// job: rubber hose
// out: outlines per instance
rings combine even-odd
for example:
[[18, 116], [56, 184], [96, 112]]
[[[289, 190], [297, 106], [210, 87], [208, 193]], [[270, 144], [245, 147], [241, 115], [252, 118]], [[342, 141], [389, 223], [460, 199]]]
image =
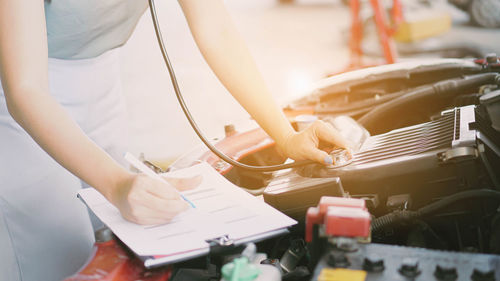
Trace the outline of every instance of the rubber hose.
[[371, 231], [373, 232], [377, 232], [383, 229], [388, 226], [392, 225], [399, 222], [406, 221], [411, 219], [418, 218], [419, 216], [418, 212], [405, 210], [397, 210], [373, 220], [371, 224]]
[[468, 89], [478, 87], [484, 84], [492, 83], [496, 83], [496, 79], [500, 75], [496, 73], [485, 73], [481, 74], [473, 75], [464, 78], [441, 81], [429, 86], [420, 87], [410, 92], [385, 103], [377, 106], [360, 118], [358, 122], [365, 127], [370, 128], [381, 122], [381, 120], [388, 116], [395, 111], [402, 108], [403, 106], [417, 102], [433, 96], [437, 96], [442, 97], [451, 94], [459, 93], [460, 90]]
[[498, 191], [487, 189], [482, 189], [478, 190], [472, 190], [460, 192], [446, 197], [436, 202], [430, 204], [421, 208], [416, 211], [402, 210], [397, 210], [377, 218], [372, 221], [371, 228], [372, 232], [377, 232], [388, 226], [392, 225], [396, 223], [418, 218], [429, 215], [451, 204], [466, 199], [483, 198], [492, 198], [500, 200], [500, 192]]
[[438, 201], [423, 207], [418, 210], [419, 216], [424, 216], [429, 215], [453, 203], [466, 199], [482, 198], [483, 197], [490, 198], [494, 198], [500, 200], [500, 192], [498, 191], [487, 189], [481, 189], [477, 190], [472, 190], [460, 192], [446, 197]]

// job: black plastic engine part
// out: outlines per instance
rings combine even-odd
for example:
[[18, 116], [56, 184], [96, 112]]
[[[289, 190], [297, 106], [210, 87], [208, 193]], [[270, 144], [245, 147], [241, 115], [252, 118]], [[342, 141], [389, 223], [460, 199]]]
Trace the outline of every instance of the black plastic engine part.
[[291, 241], [291, 245], [283, 255], [280, 260], [280, 266], [284, 273], [289, 273], [295, 270], [299, 262], [303, 257], [306, 253], [305, 243], [303, 239], [296, 239]]
[[210, 265], [207, 269], [185, 268], [179, 268], [175, 273], [171, 281], [218, 281], [220, 278], [220, 274], [217, 270], [216, 265]]
[[492, 127], [496, 130], [500, 132], [500, 90], [497, 90], [483, 95], [480, 99], [481, 104], [485, 106], [487, 112], [492, 123]]
[[318, 178], [314, 179], [302, 177], [290, 171], [282, 171], [276, 173], [275, 177], [268, 185], [264, 193], [264, 201], [284, 213], [298, 220], [304, 220], [304, 215], [309, 207], [316, 206], [322, 196], [331, 196], [344, 197], [345, 195], [340, 179], [336, 177], [330, 178]]

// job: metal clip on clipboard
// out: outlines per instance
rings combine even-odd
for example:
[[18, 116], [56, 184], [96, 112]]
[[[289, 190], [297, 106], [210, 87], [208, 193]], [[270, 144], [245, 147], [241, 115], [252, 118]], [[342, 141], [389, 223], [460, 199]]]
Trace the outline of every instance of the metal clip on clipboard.
[[209, 245], [209, 253], [212, 255], [218, 255], [228, 251], [232, 250], [236, 247], [235, 242], [233, 239], [229, 238], [229, 236], [228, 235], [224, 235], [219, 237], [207, 240], [206, 241]]
[[208, 256], [216, 256], [225, 254], [236, 251], [241, 251], [246, 244], [251, 242], [255, 243], [275, 237], [287, 234], [290, 232], [287, 228], [284, 228], [260, 234], [237, 240], [231, 239], [228, 235], [224, 235], [213, 239], [205, 240], [209, 245], [209, 249]]

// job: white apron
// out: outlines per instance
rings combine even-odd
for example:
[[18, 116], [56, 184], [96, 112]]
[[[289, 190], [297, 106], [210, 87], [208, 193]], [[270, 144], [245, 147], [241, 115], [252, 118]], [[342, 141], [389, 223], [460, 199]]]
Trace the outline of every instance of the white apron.
[[[85, 205], [75, 195], [82, 186], [81, 181], [66, 170], [44, 152], [18, 124], [12, 119], [7, 110], [4, 94], [0, 86], [0, 281], [50, 281], [61, 280], [76, 272], [91, 254], [91, 248], [94, 241], [92, 228]], [[119, 49], [114, 49], [95, 58], [82, 60], [62, 60], [49, 58], [49, 85], [51, 93], [70, 114], [91, 139], [118, 160], [122, 159], [127, 143], [126, 112], [121, 90], [119, 56]], [[80, 152], [74, 151], [75, 155]]]

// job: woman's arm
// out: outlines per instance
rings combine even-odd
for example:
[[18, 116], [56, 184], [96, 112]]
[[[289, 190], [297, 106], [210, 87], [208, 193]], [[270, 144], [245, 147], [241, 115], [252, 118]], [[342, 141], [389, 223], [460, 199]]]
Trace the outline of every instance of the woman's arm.
[[44, 2], [39, 0], [0, 0], [0, 75], [9, 112], [12, 116], [48, 154], [72, 173], [100, 191], [109, 200], [118, 207], [125, 218], [138, 223], [149, 224], [165, 222], [187, 206], [172, 187], [147, 177], [130, 173], [121, 167], [108, 155], [87, 137], [58, 102], [50, 95], [48, 83], [48, 57]]
[[178, 0], [184, 13], [194, 38], [202, 54], [209, 65], [219, 79], [228, 90], [247, 111], [276, 142], [286, 155], [297, 160], [310, 159], [327, 164], [331, 163], [331, 159], [326, 152], [317, 149], [319, 138], [342, 147], [348, 147], [348, 143], [329, 125], [320, 121], [316, 122], [302, 133], [296, 133], [293, 129], [269, 91], [243, 40], [239, 35], [230, 17], [225, 8], [222, 0]]

